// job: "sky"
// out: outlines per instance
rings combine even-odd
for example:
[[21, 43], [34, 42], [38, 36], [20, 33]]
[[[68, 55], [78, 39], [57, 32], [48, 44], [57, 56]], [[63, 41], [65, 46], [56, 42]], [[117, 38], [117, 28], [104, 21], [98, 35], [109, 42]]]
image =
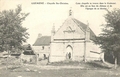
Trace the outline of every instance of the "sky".
[[[27, 43], [31, 44], [31, 46], [35, 42], [37, 38], [39, 33], [41, 33], [43, 37], [44, 36], [50, 36], [53, 25], [55, 26], [55, 28], [56, 32], [68, 17], [69, 15], [69, 11], [71, 7], [73, 17], [86, 24], [89, 23], [89, 26], [93, 31], [96, 35], [98, 35], [100, 34], [103, 27], [101, 25], [106, 23], [104, 17], [104, 16], [106, 13], [106, 11], [104, 10], [87, 10], [85, 6], [89, 6], [90, 5], [92, 7], [93, 3], [97, 3], [99, 4], [94, 4], [94, 6], [98, 5], [100, 6], [101, 4], [101, 8], [104, 8], [104, 6], [112, 5], [112, 7], [107, 7], [108, 10], [113, 10], [113, 8], [120, 8], [120, 1], [118, 0], [85, 0], [0, 0], [0, 11], [4, 10], [15, 9], [18, 4], [22, 5], [22, 12], [25, 13], [30, 13], [28, 17], [25, 20], [22, 25], [22, 26], [27, 28], [28, 29], [27, 31], [30, 35], [28, 41], [27, 39]], [[62, 4], [56, 4], [61, 2]], [[84, 7], [81, 7], [81, 5], [84, 5]], [[36, 3], [40, 3], [38, 4], [34, 4]], [[45, 3], [44, 4], [40, 4], [41, 3]], [[64, 4], [62, 3], [66, 3], [68, 4]], [[90, 4], [91, 2], [92, 4]], [[107, 4], [104, 4], [105, 3]]]

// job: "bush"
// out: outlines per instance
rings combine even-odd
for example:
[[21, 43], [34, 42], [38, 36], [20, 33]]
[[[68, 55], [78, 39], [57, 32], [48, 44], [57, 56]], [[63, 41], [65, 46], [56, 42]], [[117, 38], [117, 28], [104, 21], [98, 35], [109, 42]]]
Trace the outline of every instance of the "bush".
[[41, 61], [42, 59], [43, 58], [39, 58], [38, 61]]
[[27, 60], [23, 60], [22, 58], [23, 63], [27, 63]]
[[29, 61], [32, 62], [33, 61], [31, 57]]

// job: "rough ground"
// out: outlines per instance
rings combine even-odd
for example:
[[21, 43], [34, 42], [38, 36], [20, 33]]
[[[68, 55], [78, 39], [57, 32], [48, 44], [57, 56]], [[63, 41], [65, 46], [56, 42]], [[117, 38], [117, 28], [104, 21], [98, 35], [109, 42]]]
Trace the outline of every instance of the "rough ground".
[[57, 63], [53, 63], [46, 65], [45, 66], [43, 62], [42, 65], [28, 64], [18, 65], [10, 66], [10, 64], [8, 70], [5, 69], [5, 65], [0, 65], [1, 66], [4, 68], [0, 68], [0, 77], [120, 77], [120, 67], [119, 67], [115, 70], [114, 68], [110, 68], [106, 66], [100, 62], [90, 62], [86, 63], [80, 62], [82, 63], [78, 62], [59, 62]]
[[8, 70], [2, 69], [0, 71], [0, 77], [120, 77], [120, 72], [119, 74], [118, 70], [110, 70], [106, 69], [106, 70], [90, 69], [73, 68], [62, 68], [56, 69], [54, 66], [54, 69], [49, 69], [50, 67], [47, 69], [48, 68], [44, 66], [42, 67], [28, 66], [24, 66], [24, 67], [9, 68]]

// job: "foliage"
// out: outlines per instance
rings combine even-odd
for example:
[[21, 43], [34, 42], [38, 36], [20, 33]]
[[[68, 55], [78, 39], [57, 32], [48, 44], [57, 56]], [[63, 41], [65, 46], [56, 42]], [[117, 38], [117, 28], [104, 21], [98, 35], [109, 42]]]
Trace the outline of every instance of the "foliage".
[[104, 26], [103, 31], [104, 32], [99, 35], [101, 36], [96, 37], [96, 40], [94, 40], [95, 43], [100, 45], [100, 46], [103, 50], [104, 52], [108, 52], [108, 53], [113, 55], [113, 57], [117, 57], [118, 56], [118, 52], [120, 52], [120, 9], [115, 9], [112, 11], [106, 10], [107, 12], [108, 13], [104, 15], [106, 16], [104, 16], [106, 20], [107, 24], [103, 25]]
[[26, 31], [28, 30], [26, 28], [22, 26], [22, 23], [29, 14], [30, 13], [21, 13], [22, 10], [21, 5], [18, 5], [16, 9], [12, 10], [13, 9], [9, 10], [4, 10], [0, 12], [0, 47], [2, 51], [6, 50], [6, 51], [10, 50], [8, 51], [12, 50], [12, 46], [13, 47], [16, 49], [22, 49], [22, 44], [24, 41], [25, 43], [28, 38], [28, 34], [29, 35]]

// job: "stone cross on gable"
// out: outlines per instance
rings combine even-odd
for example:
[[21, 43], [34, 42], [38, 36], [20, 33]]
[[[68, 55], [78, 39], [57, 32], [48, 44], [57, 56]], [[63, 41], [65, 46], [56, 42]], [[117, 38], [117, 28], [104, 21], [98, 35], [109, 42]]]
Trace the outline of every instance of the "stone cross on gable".
[[72, 12], [71, 7], [69, 11], [69, 16], [72, 16]]

